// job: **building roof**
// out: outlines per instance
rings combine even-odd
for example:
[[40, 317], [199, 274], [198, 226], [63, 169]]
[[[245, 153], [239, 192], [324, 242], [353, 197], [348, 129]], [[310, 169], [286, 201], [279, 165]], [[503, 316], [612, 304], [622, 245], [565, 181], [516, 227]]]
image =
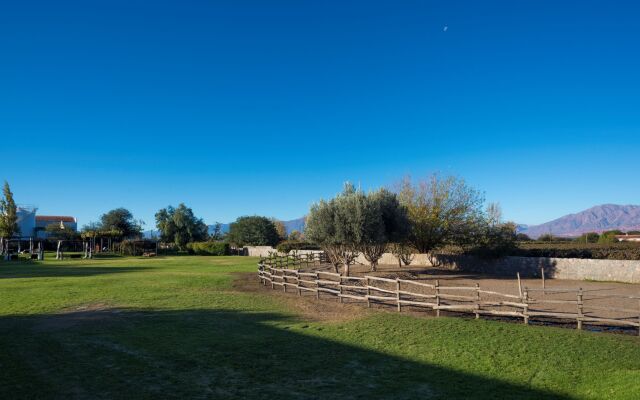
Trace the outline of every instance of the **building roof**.
[[45, 221], [62, 222], [66, 222], [75, 223], [76, 221], [77, 220], [73, 217], [69, 216], [51, 216], [37, 215], [36, 217], [36, 221]]

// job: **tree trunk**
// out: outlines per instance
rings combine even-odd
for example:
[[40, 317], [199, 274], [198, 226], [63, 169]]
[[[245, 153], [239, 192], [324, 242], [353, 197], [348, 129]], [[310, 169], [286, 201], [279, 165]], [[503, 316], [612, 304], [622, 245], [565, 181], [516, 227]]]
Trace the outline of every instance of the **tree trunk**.
[[344, 269], [344, 276], [349, 276], [349, 269], [350, 265], [346, 263], [345, 262]]

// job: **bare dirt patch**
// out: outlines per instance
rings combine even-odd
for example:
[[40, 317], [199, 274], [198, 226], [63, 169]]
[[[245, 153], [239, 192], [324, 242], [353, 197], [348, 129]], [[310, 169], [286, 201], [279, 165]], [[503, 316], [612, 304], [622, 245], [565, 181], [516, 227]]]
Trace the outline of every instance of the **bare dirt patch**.
[[238, 291], [243, 292], [256, 293], [267, 296], [275, 296], [285, 302], [286, 306], [296, 313], [302, 316], [306, 319], [314, 321], [333, 321], [337, 322], [351, 320], [363, 317], [372, 311], [355, 304], [340, 304], [336, 298], [323, 298], [319, 300], [317, 298], [306, 293], [302, 296], [298, 296], [294, 291], [290, 289], [286, 293], [281, 290], [273, 290], [260, 284], [255, 273], [236, 273], [233, 288]]

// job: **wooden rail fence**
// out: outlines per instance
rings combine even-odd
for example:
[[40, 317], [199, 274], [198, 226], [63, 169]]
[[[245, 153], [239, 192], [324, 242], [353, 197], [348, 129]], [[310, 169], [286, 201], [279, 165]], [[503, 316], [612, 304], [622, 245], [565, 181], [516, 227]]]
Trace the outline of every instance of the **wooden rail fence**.
[[[338, 298], [341, 303], [347, 300], [364, 302], [369, 307], [374, 303], [392, 305], [401, 313], [403, 306], [418, 307], [435, 311], [438, 317], [441, 311], [465, 313], [475, 315], [476, 319], [483, 315], [516, 318], [521, 318], [525, 324], [529, 324], [531, 318], [543, 318], [565, 322], [576, 321], [578, 329], [583, 329], [583, 323], [636, 327], [640, 336], [640, 296], [607, 295], [595, 295], [579, 289], [537, 288], [523, 288], [521, 296], [482, 289], [478, 283], [473, 286], [449, 286], [441, 284], [437, 278], [432, 283], [397, 278], [393, 279], [374, 276], [354, 277], [316, 269], [325, 263], [321, 256], [313, 255], [302, 257], [284, 257], [273, 255], [266, 258], [261, 259], [258, 265], [258, 278], [263, 285], [271, 285], [271, 289], [282, 288], [283, 292], [296, 292], [300, 297], [305, 293], [312, 293], [320, 300], [322, 294]], [[597, 300], [616, 299], [635, 302], [636, 308], [597, 306]], [[595, 315], [599, 310], [624, 316], [614, 318]], [[550, 298], [557, 294], [564, 298]]]

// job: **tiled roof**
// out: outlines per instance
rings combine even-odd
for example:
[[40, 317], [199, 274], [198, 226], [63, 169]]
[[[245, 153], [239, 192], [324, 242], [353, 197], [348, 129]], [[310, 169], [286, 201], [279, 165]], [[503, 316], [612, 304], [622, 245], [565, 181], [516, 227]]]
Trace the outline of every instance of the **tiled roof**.
[[68, 216], [49, 216], [37, 215], [36, 217], [36, 221], [41, 221], [62, 222], [66, 222], [75, 223], [76, 221], [74, 217]]

